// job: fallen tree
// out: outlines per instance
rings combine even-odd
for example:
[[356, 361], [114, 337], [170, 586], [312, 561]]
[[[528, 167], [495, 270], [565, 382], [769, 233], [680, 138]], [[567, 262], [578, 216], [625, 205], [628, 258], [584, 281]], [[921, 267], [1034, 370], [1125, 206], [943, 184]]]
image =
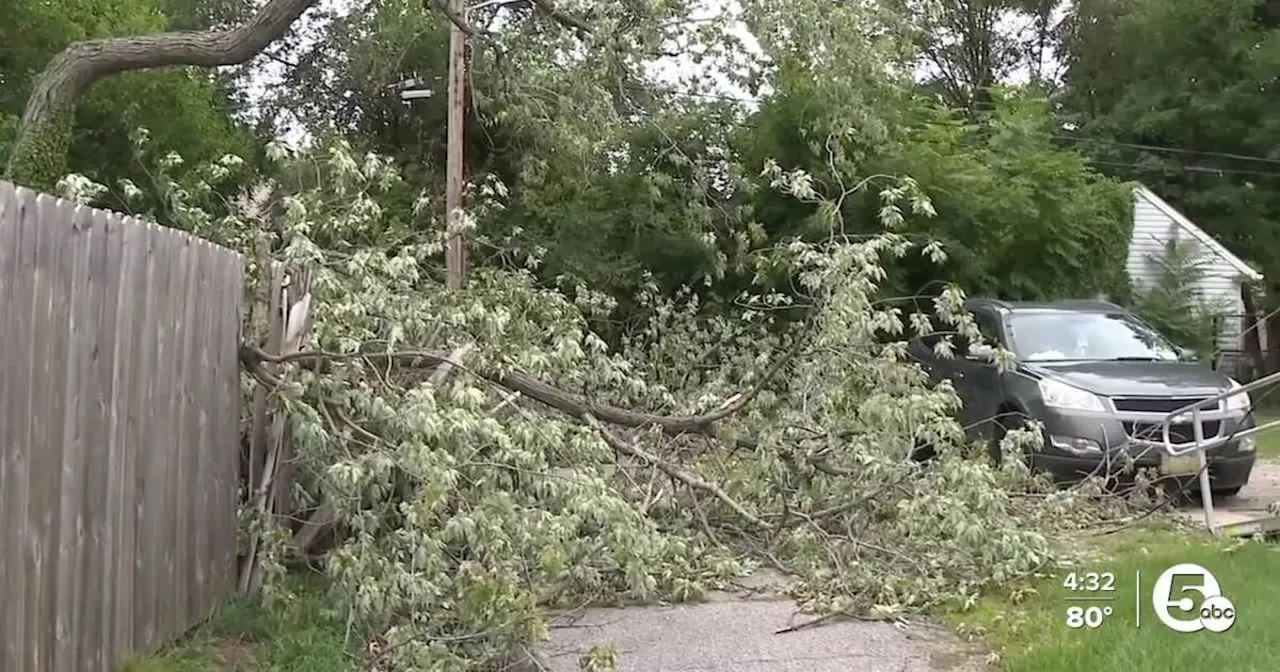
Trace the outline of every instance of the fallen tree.
[[[612, 352], [586, 325], [591, 296], [568, 297], [539, 287], [528, 272], [480, 268], [467, 291], [447, 291], [431, 276], [443, 250], [443, 225], [390, 221], [377, 202], [380, 192], [398, 178], [390, 163], [373, 155], [357, 162], [341, 142], [319, 150], [335, 181], [313, 192], [284, 195], [279, 220], [251, 201], [232, 218], [214, 220], [197, 209], [176, 208], [183, 226], [241, 249], [261, 231], [279, 231], [269, 252], [281, 262], [305, 270], [306, 325], [289, 329], [289, 350], [273, 353], [260, 342], [246, 342], [239, 352], [244, 370], [274, 415], [289, 424], [258, 467], [242, 509], [249, 539], [246, 584], [275, 597], [290, 562], [312, 561], [332, 579], [332, 596], [380, 662], [396, 669], [484, 670], [546, 635], [545, 610], [591, 602], [690, 600], [766, 564], [795, 578], [794, 595], [814, 611], [893, 619], [941, 603], [972, 601], [979, 589], [1037, 571], [1065, 555], [1058, 536], [1124, 511], [1124, 503], [1097, 496], [1093, 485], [1061, 492], [1030, 476], [1017, 460], [996, 471], [983, 460], [967, 459], [961, 429], [950, 416], [959, 401], [949, 385], [931, 386], [922, 370], [904, 357], [902, 337], [941, 329], [975, 334], [954, 288], [937, 297], [933, 314], [905, 315], [876, 298], [884, 260], [905, 253], [911, 243], [892, 233], [865, 240], [790, 245], [769, 261], [789, 264], [811, 308], [806, 323], [772, 324], [768, 312], [709, 313], [664, 298], [649, 329], [631, 338], [625, 352]], [[908, 457], [920, 439], [933, 443], [937, 457], [925, 466]], [[392, 245], [351, 245], [375, 230]], [[287, 463], [289, 488], [277, 485]], [[775, 187], [804, 182], [782, 176]]]

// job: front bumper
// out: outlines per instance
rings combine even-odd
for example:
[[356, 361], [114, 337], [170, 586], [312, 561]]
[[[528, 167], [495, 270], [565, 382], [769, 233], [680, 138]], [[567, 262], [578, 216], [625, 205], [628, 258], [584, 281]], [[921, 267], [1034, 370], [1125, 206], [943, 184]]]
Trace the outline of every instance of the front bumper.
[[[1041, 416], [1045, 428], [1044, 447], [1028, 456], [1032, 467], [1062, 480], [1076, 480], [1091, 475], [1113, 477], [1144, 468], [1161, 469], [1167, 453], [1161, 424], [1164, 418], [1163, 413], [1099, 413], [1050, 411]], [[1240, 487], [1248, 482], [1255, 460], [1253, 437], [1235, 438], [1238, 434], [1255, 426], [1253, 415], [1247, 411], [1202, 411], [1201, 424], [1208, 465], [1211, 485], [1216, 491]], [[1192, 422], [1173, 424], [1169, 439], [1176, 453], [1195, 456], [1195, 434]]]

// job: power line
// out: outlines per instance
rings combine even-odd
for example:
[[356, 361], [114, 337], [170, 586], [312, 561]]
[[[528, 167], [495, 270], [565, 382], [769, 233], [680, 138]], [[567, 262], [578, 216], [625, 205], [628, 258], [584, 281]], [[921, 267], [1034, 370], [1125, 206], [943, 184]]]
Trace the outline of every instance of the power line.
[[1096, 138], [1087, 138], [1076, 136], [1052, 135], [1057, 139], [1098, 144], [1103, 144], [1151, 151], [1175, 153], [1190, 155], [1198, 155], [1275, 164], [1280, 165], [1280, 159], [1260, 156], [1202, 150], [1191, 150], [1180, 148], [1126, 142]]
[[1267, 177], [1280, 177], [1280, 172], [1254, 171], [1231, 169], [1224, 169], [1212, 167], [1191, 165], [1167, 166], [1118, 162], [1092, 159], [1087, 159], [1093, 164], [1155, 171], [1199, 173], [1206, 174], [1231, 174]]
[[[1280, 158], [1205, 150], [1192, 150], [1183, 148], [1136, 143], [1098, 138], [1090, 138], [1041, 132], [1032, 132], [1040, 136], [1059, 140], [1115, 146], [1157, 152], [1161, 152], [1195, 156], [1213, 157], [1280, 165]], [[763, 100], [713, 93], [666, 91], [668, 95], [679, 98], [759, 105]], [[1200, 166], [1187, 166], [1189, 172], [1212, 172], [1265, 175], [1272, 176], [1280, 173], [1246, 171], [1231, 169], [1222, 169]]]
[[[1153, 171], [1180, 172], [1224, 176], [1229, 174], [1262, 177], [1280, 177], [1280, 171], [1258, 171], [1195, 165], [1158, 165], [1118, 162], [1096, 159], [1086, 156], [1086, 160], [1091, 164]], [[1154, 146], [1103, 140], [1099, 139], [1095, 141], [1104, 144], [1114, 144], [1138, 148], [1152, 148], [1158, 150], [1189, 155], [1215, 156], [1252, 159], [1263, 162], [1280, 164], [1280, 159], [1272, 159], [1265, 157], [1256, 157], [1220, 152], [1185, 150], [1178, 148]], [[759, 100], [747, 99], [723, 94], [669, 91], [664, 92], [674, 98], [703, 102], [707, 100], [736, 103], [759, 103]], [[1052, 139], [1081, 140], [1085, 139], [1040, 132], [1031, 132], [1030, 134]], [[743, 123], [748, 127], [755, 127], [750, 123]]]

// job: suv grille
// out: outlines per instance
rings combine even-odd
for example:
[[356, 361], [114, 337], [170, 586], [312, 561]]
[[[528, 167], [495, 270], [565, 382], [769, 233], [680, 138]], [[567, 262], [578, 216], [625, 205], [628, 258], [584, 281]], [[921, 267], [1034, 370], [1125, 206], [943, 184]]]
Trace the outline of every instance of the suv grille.
[[[1161, 423], [1131, 422], [1122, 422], [1125, 431], [1130, 437], [1148, 441], [1157, 442], [1163, 441], [1163, 431]], [[1171, 424], [1169, 434], [1171, 443], [1178, 444], [1191, 443], [1195, 441], [1194, 424], [1189, 422]], [[1202, 421], [1204, 439], [1216, 438], [1221, 430], [1222, 421], [1214, 420]]]
[[[1209, 397], [1120, 397], [1112, 399], [1115, 409], [1120, 412], [1170, 413], [1204, 400]], [[1216, 405], [1203, 406], [1201, 411], [1220, 411], [1221, 401]]]

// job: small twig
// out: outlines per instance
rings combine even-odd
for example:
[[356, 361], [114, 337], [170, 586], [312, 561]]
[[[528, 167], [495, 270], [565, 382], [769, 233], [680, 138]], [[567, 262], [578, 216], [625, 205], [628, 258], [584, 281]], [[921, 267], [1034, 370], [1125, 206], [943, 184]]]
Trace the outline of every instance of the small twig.
[[853, 613], [846, 611], [835, 611], [783, 629], [776, 630], [774, 634], [784, 634], [798, 631], [826, 624], [833, 620], [840, 618], [844, 618], [861, 621], [874, 622], [881, 622], [887, 620], [891, 620], [902, 621], [901, 617], [893, 619], [874, 618]]
[[713, 531], [702, 507], [696, 491], [693, 487], [690, 487], [690, 496], [693, 502], [694, 509], [705, 532], [713, 544], [720, 545], [718, 538]]
[[1159, 511], [1168, 507], [1174, 502], [1166, 497], [1158, 501], [1155, 505], [1150, 507], [1140, 514], [1120, 524], [1094, 532], [1089, 536], [1105, 536], [1126, 530]]
[[843, 613], [838, 611], [825, 614], [800, 623], [777, 630], [773, 634], [785, 634], [799, 631], [824, 624], [843, 615]]
[[386, 658], [390, 653], [403, 646], [412, 642], [421, 641], [433, 643], [450, 644], [485, 638], [492, 635], [490, 631], [450, 636], [437, 636], [424, 633], [406, 638], [381, 650], [370, 662], [370, 666], [374, 666], [377, 662]]

